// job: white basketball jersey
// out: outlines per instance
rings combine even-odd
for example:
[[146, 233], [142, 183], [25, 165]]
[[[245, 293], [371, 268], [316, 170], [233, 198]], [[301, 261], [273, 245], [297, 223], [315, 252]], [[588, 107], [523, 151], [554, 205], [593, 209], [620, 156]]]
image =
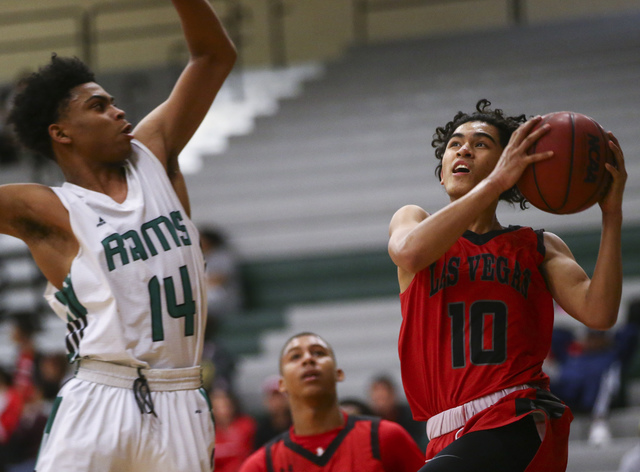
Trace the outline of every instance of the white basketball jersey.
[[68, 183], [53, 189], [69, 212], [71, 226], [80, 246], [62, 290], [58, 290], [49, 283], [44, 296], [59, 317], [68, 322], [67, 349], [71, 360], [89, 358], [142, 368], [179, 368], [200, 365], [206, 315], [206, 287], [203, 257], [196, 228], [188, 217], [177, 196], [161, 163], [144, 145], [133, 139], [133, 152], [125, 167], [128, 189], [126, 200], [121, 205], [106, 195]]

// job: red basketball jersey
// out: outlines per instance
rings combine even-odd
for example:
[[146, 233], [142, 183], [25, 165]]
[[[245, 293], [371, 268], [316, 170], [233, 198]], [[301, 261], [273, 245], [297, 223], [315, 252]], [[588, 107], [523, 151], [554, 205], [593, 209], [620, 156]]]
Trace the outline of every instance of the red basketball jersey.
[[290, 472], [294, 471], [317, 472], [325, 471], [342, 472], [361, 470], [371, 472], [385, 472], [380, 456], [379, 440], [378, 436], [379, 418], [349, 416], [345, 426], [322, 454], [320, 457], [292, 441], [288, 431], [265, 445], [267, 472]]
[[553, 301], [539, 268], [544, 256], [543, 232], [526, 227], [511, 226], [507, 229], [480, 234], [468, 231], [436, 262], [416, 275], [409, 286], [400, 296], [403, 320], [399, 340], [399, 351], [404, 389], [416, 420], [425, 420], [438, 413], [491, 393], [516, 385], [529, 384], [547, 388], [550, 379], [542, 372], [542, 364], [550, 348], [554, 314]]

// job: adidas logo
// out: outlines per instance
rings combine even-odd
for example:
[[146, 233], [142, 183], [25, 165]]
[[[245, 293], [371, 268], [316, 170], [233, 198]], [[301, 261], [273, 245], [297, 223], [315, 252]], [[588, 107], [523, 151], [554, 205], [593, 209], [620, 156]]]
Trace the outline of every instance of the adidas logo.
[[99, 227], [107, 223], [106, 222], [106, 221], [101, 218], [103, 217], [99, 217], [99, 221], [97, 225], [97, 227]]

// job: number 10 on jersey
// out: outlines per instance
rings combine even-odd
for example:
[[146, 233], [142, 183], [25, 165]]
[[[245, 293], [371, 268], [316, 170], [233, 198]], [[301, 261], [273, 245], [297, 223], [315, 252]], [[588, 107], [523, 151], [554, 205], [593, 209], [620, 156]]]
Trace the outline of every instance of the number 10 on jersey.
[[[504, 302], [492, 300], [481, 300], [470, 304], [468, 316], [465, 302], [449, 303], [448, 308], [448, 314], [451, 320], [451, 333], [452, 365], [453, 369], [464, 368], [467, 364], [467, 343], [469, 347], [469, 360], [472, 365], [500, 365], [506, 360], [507, 352], [507, 320], [508, 308]], [[466, 335], [468, 331], [468, 340]]]

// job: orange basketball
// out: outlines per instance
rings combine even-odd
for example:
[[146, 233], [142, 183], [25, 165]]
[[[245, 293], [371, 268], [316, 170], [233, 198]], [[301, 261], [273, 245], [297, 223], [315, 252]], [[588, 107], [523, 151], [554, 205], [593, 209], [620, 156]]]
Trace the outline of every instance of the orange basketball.
[[614, 158], [608, 144], [609, 139], [603, 128], [594, 119], [579, 113], [564, 111], [544, 115], [539, 127], [548, 122], [552, 128], [529, 149], [529, 154], [553, 150], [555, 155], [549, 159], [532, 164], [526, 169], [517, 184], [520, 191], [532, 205], [544, 211], [557, 214], [569, 214], [582, 211], [597, 203], [607, 190], [611, 180], [611, 176], [605, 167], [605, 162], [614, 163]]

